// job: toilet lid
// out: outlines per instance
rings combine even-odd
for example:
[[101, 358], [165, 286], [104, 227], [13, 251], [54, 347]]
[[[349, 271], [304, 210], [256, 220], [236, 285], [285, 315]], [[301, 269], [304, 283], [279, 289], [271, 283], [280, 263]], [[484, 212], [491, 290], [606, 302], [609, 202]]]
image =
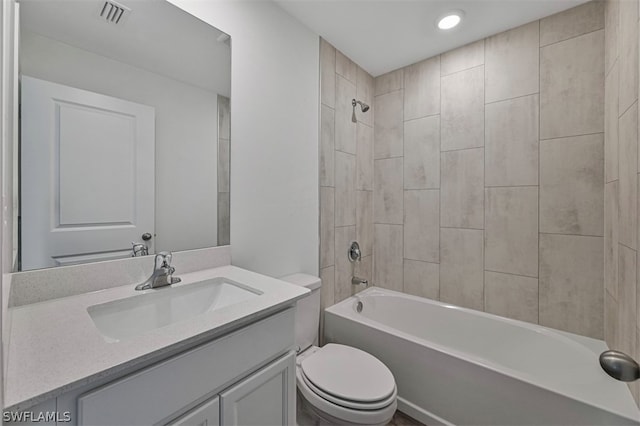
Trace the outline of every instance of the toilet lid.
[[336, 344], [328, 344], [301, 362], [301, 368], [307, 380], [324, 392], [344, 400], [369, 403], [376, 402], [389, 398], [395, 389], [395, 380], [389, 369], [379, 360], [366, 352], [352, 347]]

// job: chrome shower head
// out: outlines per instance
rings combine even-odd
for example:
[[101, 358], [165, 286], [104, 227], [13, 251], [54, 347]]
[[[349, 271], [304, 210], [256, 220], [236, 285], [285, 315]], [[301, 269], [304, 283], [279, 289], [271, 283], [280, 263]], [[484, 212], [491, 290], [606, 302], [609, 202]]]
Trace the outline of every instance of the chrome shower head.
[[353, 109], [352, 114], [352, 122], [357, 123], [356, 114], [355, 115], [356, 105], [360, 103], [361, 110], [363, 113], [367, 112], [370, 108], [370, 106], [358, 100], [354, 99], [352, 99], [352, 105]]

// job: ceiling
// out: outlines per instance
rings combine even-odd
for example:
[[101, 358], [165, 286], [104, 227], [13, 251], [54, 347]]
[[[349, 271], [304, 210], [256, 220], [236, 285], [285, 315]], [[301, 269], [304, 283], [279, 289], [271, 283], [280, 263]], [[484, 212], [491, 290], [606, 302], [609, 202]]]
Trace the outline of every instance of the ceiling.
[[226, 96], [230, 96], [231, 62], [230, 42], [218, 42], [218, 37], [225, 34], [164, 0], [116, 0], [132, 10], [118, 25], [107, 22], [99, 16], [106, 0], [20, 0], [21, 28], [106, 57], [209, 90]]
[[[371, 0], [273, 0], [280, 6], [341, 51], [372, 75], [377, 76], [500, 32], [556, 13], [586, 2], [586, 0]], [[465, 14], [463, 21], [454, 30], [442, 31], [436, 28], [436, 20], [445, 13], [455, 9], [462, 10]]]

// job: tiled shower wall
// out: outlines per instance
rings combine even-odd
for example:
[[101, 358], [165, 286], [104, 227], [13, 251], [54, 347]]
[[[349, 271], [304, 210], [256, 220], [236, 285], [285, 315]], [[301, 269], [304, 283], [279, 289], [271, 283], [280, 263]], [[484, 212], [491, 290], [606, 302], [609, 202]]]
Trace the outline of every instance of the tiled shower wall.
[[[324, 307], [341, 300], [357, 290], [350, 286], [351, 267], [345, 257], [349, 241], [359, 239], [365, 258], [356, 271], [376, 285], [597, 338], [603, 338], [604, 176], [604, 2], [591, 2], [559, 14], [536, 21], [375, 78], [373, 86], [371, 77], [329, 44], [321, 40], [321, 270]], [[351, 99], [355, 97], [373, 106], [368, 114], [358, 114], [358, 125], [351, 123]]]
[[[323, 308], [350, 296], [355, 289], [351, 286], [351, 278], [354, 274], [371, 281], [373, 258], [373, 101], [374, 78], [328, 43], [321, 39], [320, 46], [321, 109], [320, 150], [320, 274], [323, 282], [322, 291], [322, 304]], [[352, 240], [359, 240], [363, 260], [357, 264], [351, 264], [346, 256], [348, 248]], [[354, 98], [372, 106], [368, 112], [362, 113], [358, 107], [356, 111], [357, 124], [352, 122], [352, 102]]]
[[[363, 115], [361, 123], [346, 130], [351, 114], [350, 102], [355, 89], [366, 103], [371, 99], [360, 92], [358, 67], [338, 52], [322, 43], [322, 105], [321, 228], [322, 275], [325, 283], [332, 282], [325, 305], [350, 295], [349, 270], [343, 254], [350, 239], [359, 238], [366, 254], [362, 275], [368, 275], [373, 252], [373, 284], [598, 338], [603, 337], [603, 258], [604, 8], [602, 2], [593, 2], [488, 38], [375, 78], [374, 92], [373, 153], [369, 153], [371, 133], [369, 116]], [[373, 187], [368, 161], [373, 154]], [[373, 218], [373, 244], [368, 229]], [[348, 145], [341, 137], [348, 134]]]
[[[640, 360], [640, 292], [638, 252], [639, 245], [638, 224], [638, 185], [640, 181], [639, 169], [638, 128], [638, 2], [634, 0], [607, 0], [605, 7], [605, 210], [605, 260], [604, 265], [605, 287], [604, 296], [605, 338], [610, 348], [618, 349]], [[629, 386], [640, 406], [640, 382], [636, 381]]]

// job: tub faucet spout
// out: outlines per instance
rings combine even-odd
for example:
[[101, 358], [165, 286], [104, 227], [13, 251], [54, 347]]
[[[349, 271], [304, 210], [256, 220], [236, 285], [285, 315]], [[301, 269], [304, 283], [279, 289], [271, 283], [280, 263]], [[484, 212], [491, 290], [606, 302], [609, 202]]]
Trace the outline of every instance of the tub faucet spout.
[[354, 276], [351, 281], [352, 283], [352, 285], [363, 285], [367, 288], [369, 284], [367, 279], [366, 281], [366, 279]]

